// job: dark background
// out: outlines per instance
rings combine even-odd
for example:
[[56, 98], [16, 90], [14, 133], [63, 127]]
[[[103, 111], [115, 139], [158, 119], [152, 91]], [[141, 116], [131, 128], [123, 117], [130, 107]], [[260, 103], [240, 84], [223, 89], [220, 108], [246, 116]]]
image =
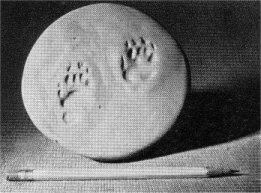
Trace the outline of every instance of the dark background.
[[[260, 128], [260, 113], [259, 109], [260, 103], [260, 24], [260, 2], [241, 2], [220, 2], [210, 1], [208, 2], [166, 2], [162, 3], [152, 2], [125, 2], [119, 3], [138, 9], [158, 21], [177, 41], [186, 55], [186, 59], [190, 66], [191, 82], [191, 88], [189, 92], [183, 109], [177, 121], [167, 135], [160, 141], [129, 159], [119, 161], [132, 161], [146, 158], [150, 158], [225, 142], [256, 133]], [[37, 39], [46, 28], [57, 19], [72, 10], [91, 3], [85, 2], [20, 2], [1, 2], [1, 123], [2, 151], [11, 151], [18, 139], [26, 139], [40, 134], [27, 115], [21, 98], [21, 82], [24, 65], [30, 50]]]

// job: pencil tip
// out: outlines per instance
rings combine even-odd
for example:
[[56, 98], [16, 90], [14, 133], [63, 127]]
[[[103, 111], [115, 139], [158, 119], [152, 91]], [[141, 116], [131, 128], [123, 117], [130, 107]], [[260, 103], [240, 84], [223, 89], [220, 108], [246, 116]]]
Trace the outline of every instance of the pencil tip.
[[207, 176], [214, 177], [219, 176], [234, 175], [239, 174], [237, 173], [241, 171], [233, 169], [218, 168], [220, 169], [210, 169], [207, 174], [209, 175]]
[[231, 169], [230, 172], [231, 173], [237, 173], [241, 171], [239, 170]]

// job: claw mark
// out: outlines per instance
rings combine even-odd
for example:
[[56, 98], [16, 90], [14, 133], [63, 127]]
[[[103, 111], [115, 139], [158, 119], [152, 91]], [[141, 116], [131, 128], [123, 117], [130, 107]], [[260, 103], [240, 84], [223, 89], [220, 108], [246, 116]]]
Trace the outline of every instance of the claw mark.
[[58, 95], [60, 98], [60, 92], [62, 91], [58, 90]]
[[86, 68], [86, 73], [88, 73], [88, 68]]
[[62, 117], [63, 121], [67, 123], [65, 119], [65, 118], [67, 114], [67, 112], [64, 112]]
[[64, 83], [68, 83], [69, 76], [68, 73], [65, 77], [64, 81], [66, 82]]
[[132, 57], [132, 49], [129, 49], [127, 53], [127, 57], [130, 58]]
[[151, 46], [154, 51], [154, 47], [153, 43], [150, 43]]
[[152, 52], [148, 58], [148, 62], [151, 62], [153, 56]]
[[80, 73], [79, 78], [81, 83], [82, 75], [84, 74]]
[[141, 43], [144, 44], [145, 44], [145, 39], [144, 41], [143, 37], [140, 37]]
[[141, 54], [140, 53], [141, 48], [139, 46], [137, 49], [137, 55]]
[[67, 68], [68, 73], [69, 72], [71, 67], [71, 66], [70, 64]]
[[88, 86], [89, 83], [88, 78], [85, 82], [85, 86]]
[[123, 78], [126, 80], [126, 71], [125, 69], [122, 73]]
[[77, 62], [77, 66], [79, 70], [83, 65], [83, 63], [81, 62]]
[[132, 38], [131, 42], [132, 40], [132, 45], [135, 46], [136, 44], [136, 43]]
[[60, 101], [60, 105], [63, 107], [64, 107], [64, 103], [65, 99], [61, 99]]
[[127, 47], [128, 47], [128, 41], [126, 41], [124, 45]]
[[124, 70], [124, 60], [122, 56], [121, 57], [121, 70]]
[[126, 80], [126, 70], [124, 64], [125, 66], [123, 56], [121, 56], [121, 67], [120, 65], [121, 69], [123, 78]]
[[73, 82], [75, 82], [76, 76], [76, 74], [73, 74]]

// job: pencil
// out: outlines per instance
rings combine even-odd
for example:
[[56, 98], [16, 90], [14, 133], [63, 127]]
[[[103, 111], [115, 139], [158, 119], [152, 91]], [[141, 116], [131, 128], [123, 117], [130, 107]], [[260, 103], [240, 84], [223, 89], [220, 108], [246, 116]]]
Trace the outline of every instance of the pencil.
[[20, 170], [20, 171], [7, 174], [7, 180], [12, 181], [64, 181], [87, 180], [104, 180], [109, 179], [147, 179], [170, 178], [202, 178], [220, 176], [237, 174], [238, 170], [224, 169], [212, 169], [201, 167], [142, 167], [140, 168], [93, 168], [75, 169], [69, 168], [53, 170]]

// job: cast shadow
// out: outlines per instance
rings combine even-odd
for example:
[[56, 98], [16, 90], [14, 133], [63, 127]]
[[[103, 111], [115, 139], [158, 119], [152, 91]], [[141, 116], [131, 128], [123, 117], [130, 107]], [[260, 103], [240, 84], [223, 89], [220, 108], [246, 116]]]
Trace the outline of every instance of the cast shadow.
[[116, 160], [95, 160], [98, 161], [113, 163], [118, 163], [138, 161], [148, 159], [169, 155], [175, 153], [191, 150], [227, 142], [252, 134], [260, 130], [260, 108], [259, 89], [252, 92], [199, 92], [188, 94], [182, 110], [178, 118], [167, 133], [159, 140], [147, 148], [128, 157]]

